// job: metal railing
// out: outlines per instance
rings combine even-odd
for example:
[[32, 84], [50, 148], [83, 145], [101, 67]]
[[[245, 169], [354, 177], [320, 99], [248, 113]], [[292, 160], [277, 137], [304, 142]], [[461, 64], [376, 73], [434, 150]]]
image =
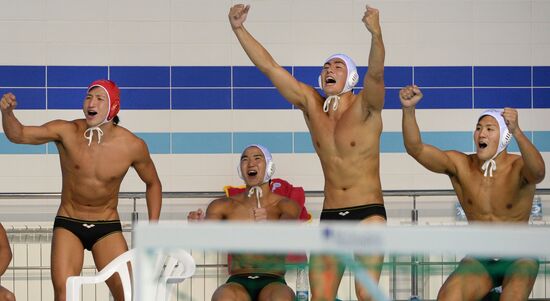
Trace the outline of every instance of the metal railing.
[[[387, 256], [385, 273], [389, 279], [387, 283], [390, 296], [393, 300], [407, 299], [400, 286], [403, 278], [409, 278], [409, 284], [405, 289], [409, 288], [409, 296], [426, 295], [424, 267], [441, 266], [443, 271], [445, 266], [451, 268], [458, 264], [453, 260], [442, 260], [435, 262], [431, 262], [422, 256], [411, 255], [399, 258], [394, 256]], [[48, 249], [51, 238], [52, 228], [37, 226], [39, 227], [6, 227], [14, 253], [14, 261], [18, 259], [19, 254], [24, 252], [18, 252], [19, 247], [27, 249], [27, 257], [29, 245], [38, 244], [42, 255], [44, 249]], [[45, 282], [49, 281], [50, 267], [40, 259], [40, 264], [29, 264], [25, 265], [13, 264], [7, 269], [11, 276], [2, 277], [3, 282], [12, 282], [12, 287], [17, 288], [17, 282], [24, 281], [34, 281], [38, 274], [40, 286]], [[419, 220], [418, 198], [448, 196], [455, 196], [454, 190], [388, 190], [383, 192], [385, 198], [400, 197], [410, 198], [409, 208], [410, 212], [409, 220], [410, 224], [417, 224]], [[201, 276], [203, 281], [208, 278], [216, 278], [214, 286], [221, 284], [226, 276], [224, 271], [227, 267], [226, 263], [222, 260], [211, 262], [204, 260], [198, 264], [199, 271], [203, 271]], [[214, 191], [204, 191], [200, 192], [163, 192], [163, 199], [199, 199], [204, 200], [204, 204], [208, 203], [210, 199], [220, 197], [224, 192]], [[132, 226], [138, 219], [137, 202], [146, 198], [144, 192], [121, 192], [118, 198], [132, 201], [131, 223], [124, 228], [125, 236], [131, 235]], [[38, 199], [44, 200], [51, 199], [60, 200], [60, 193], [0, 193], [0, 200], [5, 199], [27, 200]], [[181, 294], [176, 294], [177, 300], [201, 300], [192, 297], [194, 293], [191, 286], [181, 299], [179, 299]], [[306, 191], [306, 198], [322, 198], [324, 195], [322, 191]], [[87, 263], [82, 270], [89, 273], [95, 271], [95, 265]], [[550, 189], [538, 189], [536, 195], [550, 195]], [[546, 272], [544, 272], [544, 295], [539, 298], [550, 297], [546, 292], [547, 283]], [[206, 284], [194, 285], [206, 291], [201, 295], [208, 296]], [[17, 297], [19, 301], [29, 300], [30, 293], [27, 285], [26, 299]], [[549, 267], [547, 262], [542, 262], [541, 269], [545, 270]], [[352, 277], [349, 272], [345, 274], [349, 279], [351, 289]], [[39, 300], [50, 300], [47, 296], [41, 296]], [[205, 258], [209, 255], [199, 254], [199, 257]], [[214, 275], [207, 271], [215, 270]], [[538, 295], [531, 299], [539, 299]], [[29, 257], [23, 261], [29, 262]], [[418, 286], [424, 286], [421, 291]], [[405, 267], [405, 272], [400, 268]], [[349, 295], [354, 295], [351, 291]], [[96, 297], [95, 300], [101, 300]], [[127, 238], [132, 241], [131, 237]]]

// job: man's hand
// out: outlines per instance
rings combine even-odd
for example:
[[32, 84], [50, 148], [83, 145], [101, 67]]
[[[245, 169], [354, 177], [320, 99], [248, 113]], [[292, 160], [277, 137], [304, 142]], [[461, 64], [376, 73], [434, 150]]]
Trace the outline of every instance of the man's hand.
[[16, 98], [14, 94], [10, 93], [5, 93], [7, 94], [4, 94], [0, 102], [0, 108], [3, 113], [13, 111], [17, 105]]
[[247, 17], [248, 12], [251, 5], [237, 4], [230, 8], [229, 15], [228, 15], [231, 26], [233, 30], [240, 28], [243, 24]]
[[401, 89], [399, 94], [402, 107], [407, 108], [414, 107], [420, 100], [423, 96], [423, 95], [420, 89], [415, 85], [410, 85]]
[[367, 4], [366, 8], [362, 21], [365, 25], [369, 32], [373, 35], [380, 35], [381, 33], [381, 29], [379, 19], [379, 10], [375, 8], [371, 7], [370, 8]]
[[253, 209], [254, 220], [257, 221], [266, 221], [267, 219], [267, 209], [265, 208], [257, 208]]
[[203, 210], [199, 208], [197, 211], [191, 211], [188, 213], [187, 220], [191, 222], [203, 220], [205, 216]]
[[503, 112], [502, 115], [504, 119], [510, 133], [514, 134], [517, 129], [519, 129], [518, 117], [518, 113], [516, 109], [506, 107]]

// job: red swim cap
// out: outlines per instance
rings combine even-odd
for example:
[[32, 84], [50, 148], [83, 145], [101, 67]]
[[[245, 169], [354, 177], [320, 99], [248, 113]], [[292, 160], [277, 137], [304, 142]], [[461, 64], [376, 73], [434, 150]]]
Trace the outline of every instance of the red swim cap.
[[120, 109], [120, 91], [116, 84], [113, 81], [101, 79], [102, 80], [97, 80], [91, 83], [86, 91], [88, 92], [95, 87], [99, 87], [103, 88], [106, 92], [108, 96], [109, 102], [109, 111], [107, 116], [106, 121], [112, 120], [118, 113]]

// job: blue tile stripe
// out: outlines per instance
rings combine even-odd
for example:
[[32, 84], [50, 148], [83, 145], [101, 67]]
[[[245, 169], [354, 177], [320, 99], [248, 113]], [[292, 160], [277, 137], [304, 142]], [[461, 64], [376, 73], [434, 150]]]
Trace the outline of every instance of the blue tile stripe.
[[[58, 66], [0, 66], [0, 93], [13, 91], [20, 101], [19, 109], [69, 109], [80, 108], [87, 85], [93, 80], [99, 78], [110, 78], [117, 82], [122, 89], [122, 109], [146, 110], [151, 109], [163, 110], [230, 109], [292, 109], [276, 90], [267, 78], [254, 66]], [[550, 108], [550, 66], [439, 66], [433, 67], [387, 66], [385, 70], [386, 98], [385, 109], [400, 109], [397, 94], [400, 88], [414, 82], [426, 90], [426, 100], [420, 104], [427, 108], [442, 109], [457, 108], [466, 109], [510, 106], [518, 108]], [[321, 66], [285, 66], [284, 68], [299, 80], [316, 87]], [[356, 90], [362, 89], [363, 77], [368, 68], [359, 65], [360, 81]]]
[[[254, 143], [262, 144], [269, 148], [273, 153], [315, 153], [314, 149], [308, 132], [232, 132], [180, 133], [136, 133], [136, 135], [145, 141], [148, 145], [150, 153], [155, 154], [219, 154], [240, 153], [244, 146]], [[440, 132], [422, 132], [422, 138], [425, 143], [431, 144], [443, 150], [456, 150], [467, 153], [474, 152], [473, 137], [473, 132], [447, 131]], [[14, 144], [8, 141], [3, 132], [0, 136], [0, 154], [58, 154], [54, 143], [35, 146]], [[383, 132], [381, 138], [381, 153], [406, 153], [401, 132]], [[539, 151], [544, 152], [550, 152], [550, 131], [536, 131], [525, 133], [532, 140]], [[511, 152], [519, 152], [519, 148], [513, 139], [508, 149]]]

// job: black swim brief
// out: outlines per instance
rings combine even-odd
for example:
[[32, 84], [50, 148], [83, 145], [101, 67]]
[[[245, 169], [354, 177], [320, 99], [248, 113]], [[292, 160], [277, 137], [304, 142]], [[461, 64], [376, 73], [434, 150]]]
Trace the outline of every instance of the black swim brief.
[[[481, 263], [491, 278], [493, 283], [493, 288], [501, 286], [503, 282], [505, 276], [509, 273], [514, 272], [509, 268], [519, 259], [509, 258], [474, 258]], [[536, 277], [536, 273], [535, 275], [528, 275]], [[536, 261], [538, 265], [538, 260], [536, 260]]]
[[275, 282], [280, 283], [286, 285], [284, 277], [276, 275], [271, 274], [259, 273], [249, 273], [245, 274], [238, 274], [230, 276], [226, 282], [227, 283], [237, 283], [242, 285], [247, 291], [250, 296], [252, 301], [256, 301], [262, 289], [271, 283]]
[[92, 251], [93, 245], [101, 239], [111, 234], [122, 231], [120, 220], [113, 220], [105, 221], [107, 220], [92, 221], [80, 220], [62, 216], [55, 216], [54, 229], [58, 227], [63, 228], [68, 230], [78, 237], [85, 249]]
[[383, 204], [367, 204], [369, 205], [364, 205], [352, 207], [332, 209], [323, 209], [321, 213], [320, 220], [323, 221], [359, 221], [369, 217], [377, 215], [382, 217], [387, 220], [386, 210]]

